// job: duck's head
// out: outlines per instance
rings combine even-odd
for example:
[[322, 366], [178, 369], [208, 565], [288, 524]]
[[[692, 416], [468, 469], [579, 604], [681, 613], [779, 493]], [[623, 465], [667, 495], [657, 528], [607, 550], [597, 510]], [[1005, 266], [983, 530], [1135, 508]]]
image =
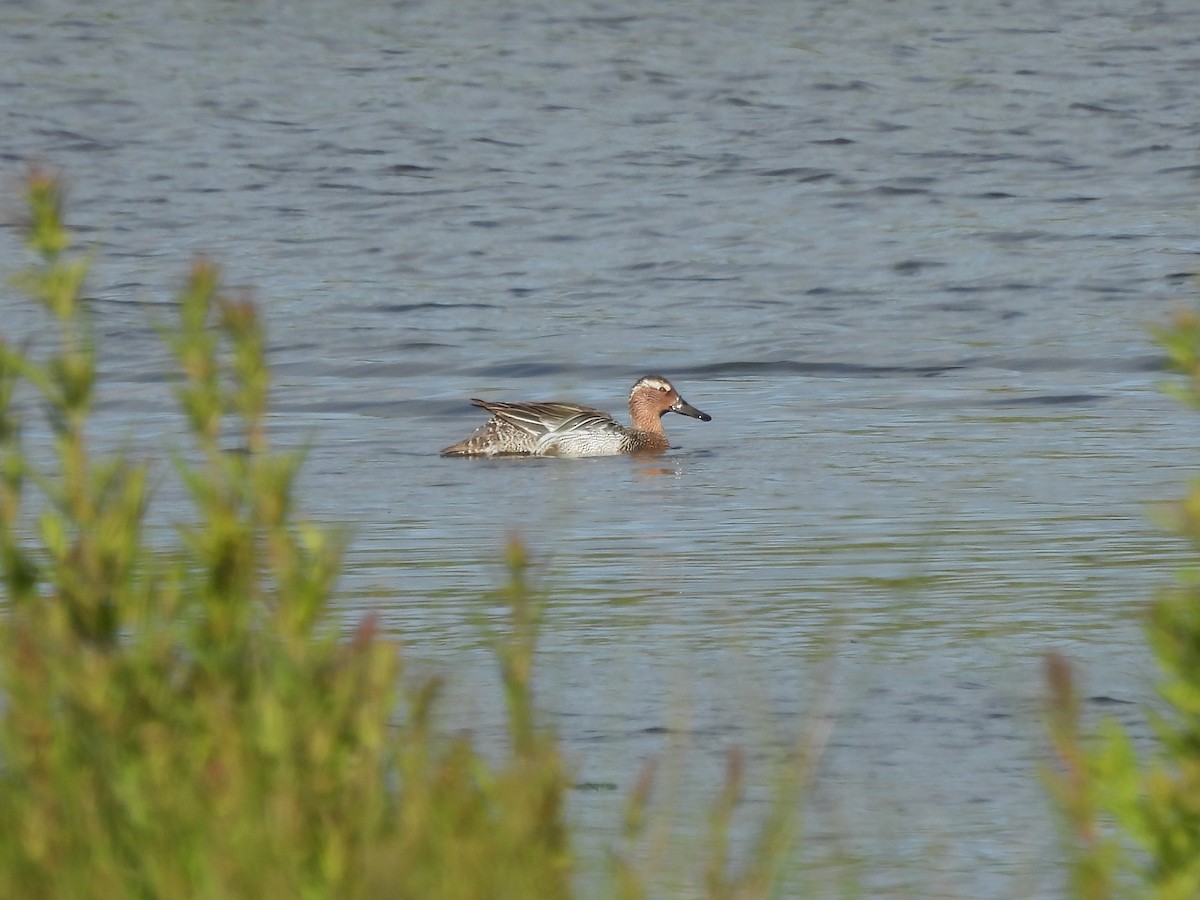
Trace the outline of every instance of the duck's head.
[[656, 375], [648, 375], [639, 379], [631, 389], [630, 398], [630, 409], [636, 419], [638, 409], [652, 409], [659, 418], [668, 412], [674, 412], [704, 421], [711, 421], [711, 416], [688, 404], [666, 378]]

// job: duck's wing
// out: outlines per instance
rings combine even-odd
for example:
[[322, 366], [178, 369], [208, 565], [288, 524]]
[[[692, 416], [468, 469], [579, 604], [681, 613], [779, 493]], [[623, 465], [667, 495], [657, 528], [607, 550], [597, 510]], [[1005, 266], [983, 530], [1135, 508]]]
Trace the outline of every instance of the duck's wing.
[[485, 401], [473, 398], [472, 403], [485, 409], [496, 417], [534, 438], [557, 432], [572, 431], [579, 429], [607, 429], [614, 426], [621, 427], [607, 414], [591, 407], [555, 402], [526, 402], [516, 403]]

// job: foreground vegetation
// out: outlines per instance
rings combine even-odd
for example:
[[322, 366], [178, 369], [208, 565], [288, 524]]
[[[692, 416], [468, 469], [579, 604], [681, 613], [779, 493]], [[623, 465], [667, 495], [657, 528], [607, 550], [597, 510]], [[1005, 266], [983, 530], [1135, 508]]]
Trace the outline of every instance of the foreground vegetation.
[[[1050, 732], [1060, 764], [1048, 778], [1067, 827], [1071, 863], [1070, 884], [1072, 895], [1090, 900], [1131, 896], [1150, 896], [1173, 900], [1192, 900], [1200, 896], [1200, 568], [1194, 559], [1180, 573], [1175, 587], [1163, 593], [1152, 606], [1146, 627], [1149, 640], [1163, 674], [1161, 692], [1168, 713], [1152, 716], [1159, 742], [1151, 759], [1140, 762], [1129, 734], [1114, 721], [1105, 721], [1093, 739], [1084, 733], [1070, 665], [1055, 655], [1048, 660]], [[1186, 377], [1169, 389], [1184, 402], [1200, 410], [1200, 313], [1186, 312], [1157, 334], [1174, 370]], [[1171, 508], [1168, 518], [1173, 529], [1200, 551], [1200, 481], [1194, 481], [1185, 497]]]
[[[576, 864], [563, 810], [571, 778], [555, 737], [537, 716], [531, 684], [542, 600], [527, 584], [527, 561], [519, 543], [508, 547], [509, 583], [497, 594], [508, 616], [488, 631], [508, 707], [508, 753], [484, 756], [467, 736], [445, 736], [435, 727], [440, 683], [406, 673], [398, 647], [367, 618], [348, 627], [331, 606], [344, 543], [341, 535], [299, 520], [294, 508], [300, 454], [272, 450], [266, 425], [269, 397], [263, 326], [253, 303], [223, 291], [213, 265], [194, 265], [163, 335], [177, 366], [176, 392], [192, 443], [176, 453], [175, 468], [195, 511], [172, 546], [145, 536], [151, 468], [131, 453], [102, 458], [89, 449], [87, 424], [96, 396], [96, 348], [82, 294], [87, 260], [71, 255], [56, 179], [34, 171], [28, 181], [28, 243], [37, 260], [17, 280], [52, 325], [44, 352], [0, 343], [0, 897], [291, 898], [553, 898], [573, 895]], [[1106, 722], [1094, 738], [1084, 731], [1067, 661], [1049, 659], [1049, 729], [1058, 760], [1047, 776], [1066, 824], [1072, 896], [1200, 897], [1200, 567], [1192, 565], [1154, 605], [1147, 632], [1163, 671], [1167, 714], [1156, 719], [1160, 743], [1153, 759], [1143, 763], [1120, 726]], [[743, 772], [737, 753], [712, 804], [708, 858], [690, 861], [696, 894], [714, 898], [780, 897], [798, 807], [820, 736], [782, 768], [775, 799], [745, 860], [731, 865], [731, 830]], [[627, 802], [623, 846], [612, 853], [611, 893], [624, 899], [654, 895], [639, 846], [653, 779], [646, 773]], [[1187, 376], [1177, 393], [1200, 409], [1200, 316], [1188, 313], [1159, 335], [1175, 367]], [[1175, 508], [1171, 524], [1200, 550], [1200, 482]], [[33, 461], [23, 428], [51, 433], [53, 459]]]
[[[266, 424], [269, 397], [263, 326], [253, 303], [223, 292], [214, 266], [197, 263], [177, 301], [178, 318], [162, 331], [179, 370], [176, 391], [193, 443], [177, 452], [175, 467], [195, 510], [171, 549], [145, 538], [150, 469], [129, 453], [101, 459], [89, 449], [87, 424], [96, 394], [96, 350], [82, 293], [87, 261], [70, 255], [58, 181], [37, 171], [28, 181], [28, 243], [38, 260], [19, 277], [19, 287], [49, 314], [53, 347], [41, 354], [0, 342], [0, 567], [0, 897], [291, 898], [556, 898], [572, 894], [573, 856], [563, 809], [570, 778], [557, 741], [536, 715], [531, 686], [541, 601], [526, 585], [526, 559], [519, 543], [508, 548], [509, 582], [500, 594], [508, 619], [488, 631], [508, 705], [508, 755], [485, 758], [467, 737], [444, 737], [435, 728], [439, 683], [406, 674], [397, 646], [367, 617], [349, 632], [330, 606], [343, 548], [341, 536], [297, 519], [294, 508], [299, 454], [272, 450]], [[742, 772], [735, 755], [711, 813], [711, 856], [694, 864], [698, 891], [714, 898], [769, 897], [778, 884], [805, 770], [800, 756], [764, 820], [756, 847], [740, 868], [729, 865], [729, 832]], [[652, 782], [647, 775], [629, 800], [625, 830], [628, 846], [613, 854], [611, 881], [615, 895], [632, 899], [649, 894], [636, 847]], [[35, 465], [22, 437], [30, 419], [53, 434], [54, 460]]]

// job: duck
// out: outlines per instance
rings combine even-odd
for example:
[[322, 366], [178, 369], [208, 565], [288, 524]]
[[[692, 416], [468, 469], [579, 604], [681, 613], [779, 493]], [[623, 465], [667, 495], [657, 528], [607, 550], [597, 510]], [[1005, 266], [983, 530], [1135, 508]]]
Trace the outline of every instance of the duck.
[[507, 402], [470, 399], [473, 404], [491, 413], [492, 417], [466, 438], [442, 450], [443, 457], [486, 457], [509, 456], [558, 457], [589, 457], [628, 454], [660, 454], [671, 448], [660, 420], [669, 411], [707, 422], [712, 417], [687, 403], [671, 383], [661, 375], [647, 375], [638, 379], [629, 393], [630, 428], [622, 425], [607, 413], [591, 407], [559, 402]]

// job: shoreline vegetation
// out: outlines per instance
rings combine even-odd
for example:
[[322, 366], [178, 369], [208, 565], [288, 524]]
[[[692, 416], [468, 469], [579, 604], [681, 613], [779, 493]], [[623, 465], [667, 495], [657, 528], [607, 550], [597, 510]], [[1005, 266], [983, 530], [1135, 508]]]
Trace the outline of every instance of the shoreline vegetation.
[[[71, 251], [59, 179], [35, 168], [26, 179], [26, 243], [37, 259], [17, 275], [15, 287], [45, 310], [54, 340], [40, 356], [0, 341], [0, 897], [303, 898], [563, 898], [577, 895], [578, 864], [565, 811], [572, 774], [556, 737], [537, 715], [534, 663], [544, 600], [529, 584], [529, 561], [519, 540], [507, 545], [508, 581], [495, 595], [507, 615], [484, 629], [508, 706], [507, 752], [499, 756], [436, 728], [441, 681], [408, 673], [399, 646], [366, 615], [348, 635], [332, 604], [346, 538], [298, 516], [295, 492], [303, 454], [273, 450], [267, 426], [270, 381], [262, 322], [254, 303], [223, 290], [215, 265], [195, 262], [175, 305], [176, 320], [160, 329], [177, 367], [175, 391], [191, 440], [173, 463], [194, 510], [170, 549], [143, 535], [151, 495], [148, 465], [129, 452], [101, 457], [89, 448], [86, 427], [96, 390], [96, 346], [82, 292], [89, 262]], [[1065, 848], [1064, 890], [1076, 897], [1200, 897], [1200, 570], [1193, 562], [1155, 605], [1146, 630], [1164, 673], [1163, 694], [1171, 713], [1156, 721], [1160, 741], [1155, 758], [1143, 764], [1116, 723], [1085, 734], [1067, 660], [1048, 658], [1047, 728], [1053, 753], [1043, 774], [1059, 811]], [[800, 809], [833, 719], [819, 710], [775, 773], [773, 798], [743, 842], [739, 806], [745, 775], [744, 754], [733, 750], [708, 812], [706, 856], [685, 862], [694, 895], [723, 900], [784, 896], [800, 835]], [[647, 847], [655, 778], [648, 766], [629, 795], [605, 880], [612, 895], [627, 900], [656, 896], [657, 861]], [[1187, 379], [1175, 392], [1200, 409], [1200, 314], [1186, 313], [1157, 337]], [[21, 439], [24, 416], [43, 418], [55, 444], [52, 460], [32, 460]], [[1173, 510], [1172, 526], [1200, 549], [1199, 484]]]
[[[574, 895], [576, 868], [564, 809], [571, 777], [556, 736], [539, 719], [533, 693], [533, 667], [543, 600], [529, 585], [526, 549], [514, 539], [507, 548], [508, 581], [495, 596], [506, 617], [484, 629], [507, 702], [507, 752], [500, 757], [435, 727], [441, 681], [408, 674], [399, 647], [366, 615], [348, 637], [332, 606], [345, 538], [298, 517], [294, 506], [301, 454], [274, 451], [266, 424], [270, 391], [263, 325], [252, 302], [224, 291], [212, 263], [196, 262], [176, 302], [177, 320], [160, 330], [177, 366], [175, 392], [190, 433], [190, 445], [174, 455], [175, 472], [190, 496], [194, 520], [178, 528], [177, 547], [149, 546], [142, 531], [151, 499], [148, 465], [127, 452], [100, 459], [88, 446], [86, 427], [96, 388], [96, 350], [83, 292], [88, 259], [71, 255], [59, 179], [36, 169], [27, 177], [27, 242], [37, 260], [18, 274], [15, 286], [48, 314], [54, 341], [41, 360], [0, 341], [0, 699], [0, 897], [309, 898], [559, 898]], [[745, 765], [735, 751], [711, 806], [707, 859], [690, 865], [698, 891], [712, 898], [771, 897], [793, 842], [797, 803], [818, 751], [819, 733], [780, 766], [777, 791], [744, 858], [733, 862], [730, 846]], [[654, 897], [643, 837], [655, 778], [647, 768], [625, 805], [622, 846], [612, 850], [607, 878], [618, 898]], [[54, 458], [35, 464], [22, 445], [22, 417], [41, 411], [54, 440]]]
[[[1071, 665], [1055, 653], [1046, 657], [1047, 729], [1056, 758], [1045, 777], [1061, 819], [1068, 853], [1070, 895], [1088, 900], [1145, 895], [1166, 900], [1193, 900], [1200, 895], [1200, 567], [1195, 552], [1200, 549], [1200, 481], [1194, 478], [1183, 498], [1164, 509], [1163, 524], [1191, 544], [1191, 558], [1181, 559], [1174, 586], [1161, 592], [1150, 607], [1144, 630], [1162, 674], [1159, 687], [1166, 713], [1147, 712], [1158, 742], [1148, 760], [1139, 760], [1130, 734], [1112, 719], [1102, 721], [1094, 734], [1083, 730]], [[1169, 369], [1184, 378], [1167, 385], [1167, 391], [1185, 404], [1200, 411], [1200, 311], [1180, 311], [1170, 325], [1154, 330], [1158, 343], [1166, 351]]]

